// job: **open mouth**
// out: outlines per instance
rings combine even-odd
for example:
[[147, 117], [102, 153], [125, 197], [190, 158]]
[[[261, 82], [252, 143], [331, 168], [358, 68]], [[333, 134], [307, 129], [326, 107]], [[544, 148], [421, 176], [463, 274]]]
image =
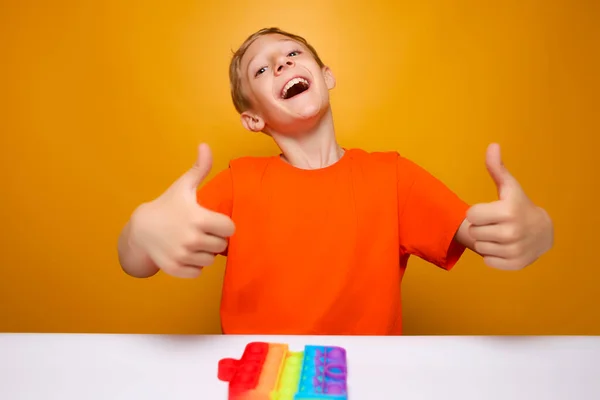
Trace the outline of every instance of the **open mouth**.
[[291, 80], [286, 84], [282, 90], [281, 95], [281, 99], [289, 99], [302, 93], [307, 90], [310, 86], [309, 80], [299, 77], [298, 77]]

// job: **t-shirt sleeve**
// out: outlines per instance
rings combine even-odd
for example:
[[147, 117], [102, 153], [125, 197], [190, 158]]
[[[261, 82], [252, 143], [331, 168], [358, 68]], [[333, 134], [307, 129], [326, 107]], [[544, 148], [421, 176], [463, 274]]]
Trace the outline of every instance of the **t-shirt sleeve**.
[[[207, 209], [232, 217], [233, 193], [231, 171], [227, 168], [217, 174], [200, 187], [197, 191], [197, 200], [198, 204]], [[227, 249], [220, 255], [227, 256], [228, 251]]]
[[197, 189], [197, 201], [199, 205], [210, 210], [224, 214], [231, 217], [232, 213], [233, 196], [231, 170], [228, 168], [217, 174]]
[[465, 251], [465, 247], [453, 239], [465, 217], [469, 206], [454, 193], [441, 181], [413, 162], [399, 155], [397, 167], [398, 176], [399, 222], [399, 244], [402, 251], [406, 254], [414, 255], [443, 269], [450, 270], [457, 262]]

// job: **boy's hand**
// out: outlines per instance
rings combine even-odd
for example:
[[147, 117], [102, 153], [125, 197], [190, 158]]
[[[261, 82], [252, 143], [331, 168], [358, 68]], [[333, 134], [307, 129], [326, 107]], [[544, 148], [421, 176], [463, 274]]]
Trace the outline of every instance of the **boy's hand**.
[[467, 213], [467, 220], [471, 225], [469, 229], [470, 236], [475, 240], [474, 248], [476, 252], [482, 255], [486, 264], [492, 267], [508, 270], [514, 270], [524, 268], [532, 263], [553, 246], [553, 226], [548, 214], [529, 199], [517, 181], [504, 166], [501, 159], [500, 148], [497, 144], [493, 144], [488, 147], [486, 158], [486, 166], [497, 187], [499, 200], [494, 202], [474, 205]]
[[168, 190], [156, 199], [139, 207], [132, 217], [131, 244], [145, 252], [159, 269], [170, 275], [185, 278], [197, 277], [204, 266], [210, 266], [214, 261], [215, 255], [224, 251], [228, 245], [227, 238], [234, 233], [235, 227], [233, 221], [227, 216], [202, 207], [198, 204], [196, 193], [198, 187], [208, 174], [212, 166], [212, 157], [209, 147], [204, 144], [200, 146], [197, 160], [194, 166], [171, 185]]

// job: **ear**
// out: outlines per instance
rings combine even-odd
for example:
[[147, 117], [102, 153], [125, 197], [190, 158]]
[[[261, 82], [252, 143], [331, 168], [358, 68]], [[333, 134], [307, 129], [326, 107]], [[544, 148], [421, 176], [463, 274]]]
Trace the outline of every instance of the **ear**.
[[254, 132], [261, 132], [264, 128], [265, 124], [263, 119], [256, 115], [246, 111], [241, 114], [241, 121], [243, 126], [248, 130]]
[[336, 81], [334, 76], [333, 73], [329, 67], [325, 66], [322, 69], [324, 79], [328, 89], [330, 90], [334, 88], [336, 84]]

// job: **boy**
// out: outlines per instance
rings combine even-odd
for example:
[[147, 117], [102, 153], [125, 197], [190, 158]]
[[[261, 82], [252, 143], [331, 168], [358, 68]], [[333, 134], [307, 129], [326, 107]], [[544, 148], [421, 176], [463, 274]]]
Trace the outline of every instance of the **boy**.
[[467, 248], [483, 256], [488, 266], [506, 270], [518, 270], [532, 263], [553, 246], [553, 224], [545, 211], [531, 203], [517, 182], [502, 165], [498, 145], [489, 146], [486, 165], [498, 188], [499, 201], [469, 207], [443, 184], [421, 168], [395, 152], [368, 153], [358, 149], [345, 149], [336, 142], [328, 92], [335, 87], [335, 76], [303, 38], [271, 27], [252, 34], [232, 57], [230, 75], [233, 102], [246, 129], [270, 135], [282, 152], [274, 157], [245, 157], [236, 160], [198, 190], [212, 166], [209, 147], [201, 144], [196, 164], [157, 199], [139, 206], [119, 237], [119, 257], [123, 270], [134, 277], [148, 277], [160, 271], [182, 278], [197, 277], [205, 266], [211, 265], [217, 253], [227, 257], [221, 307], [222, 330], [226, 334], [330, 334], [401, 335], [400, 284], [410, 255], [417, 256], [449, 271]]

